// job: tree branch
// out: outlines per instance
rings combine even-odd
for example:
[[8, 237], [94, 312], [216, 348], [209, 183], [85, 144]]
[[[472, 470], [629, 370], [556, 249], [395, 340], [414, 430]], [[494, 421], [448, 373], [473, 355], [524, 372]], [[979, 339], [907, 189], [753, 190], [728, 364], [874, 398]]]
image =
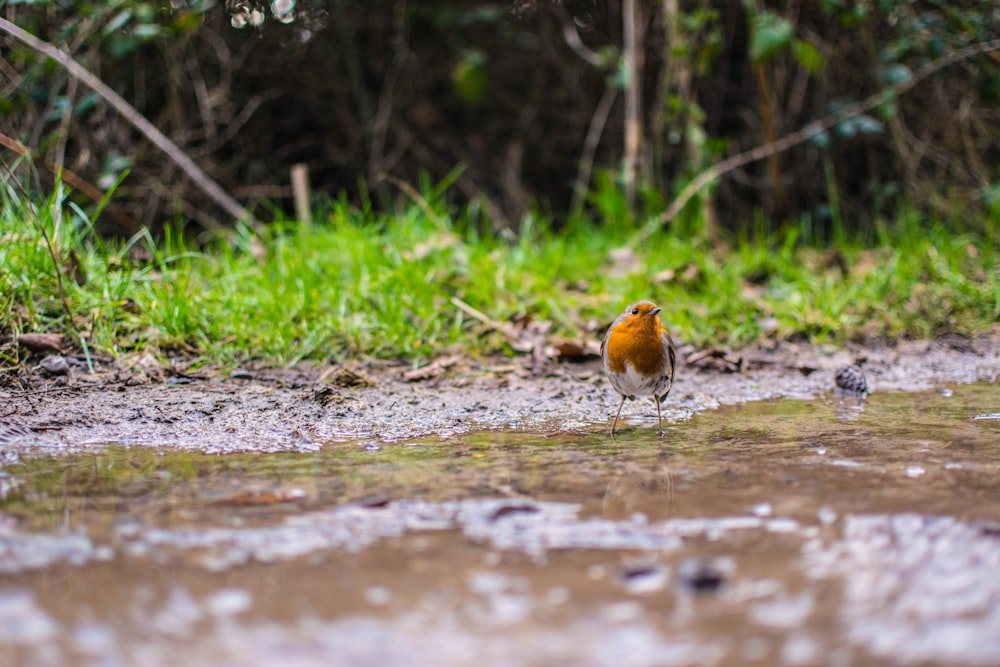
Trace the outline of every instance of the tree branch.
[[716, 179], [742, 166], [777, 154], [804, 142], [847, 119], [861, 114], [894, 97], [906, 93], [922, 81], [944, 68], [985, 53], [1000, 50], [1000, 38], [986, 42], [970, 45], [952, 52], [926, 64], [907, 79], [873, 94], [834, 113], [817, 120], [788, 135], [783, 136], [775, 141], [726, 158], [697, 174], [681, 191], [663, 214], [643, 227], [631, 241], [630, 246], [636, 247], [646, 242], [659, 227], [669, 222], [681, 211], [691, 198]]
[[207, 195], [231, 216], [239, 220], [254, 222], [253, 216], [229, 195], [175, 144], [124, 99], [97, 77], [73, 59], [69, 54], [29, 33], [0, 16], [0, 30], [10, 35], [30, 48], [57, 62], [73, 76], [93, 90], [100, 96], [151, 142], [167, 155]]

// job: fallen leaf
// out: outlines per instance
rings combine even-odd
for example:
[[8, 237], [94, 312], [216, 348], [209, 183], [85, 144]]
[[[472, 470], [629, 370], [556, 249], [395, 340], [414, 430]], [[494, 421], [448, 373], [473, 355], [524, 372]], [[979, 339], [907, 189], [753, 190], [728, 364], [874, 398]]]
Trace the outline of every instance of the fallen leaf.
[[365, 388], [375, 386], [375, 381], [362, 371], [358, 370], [357, 371], [343, 366], [331, 366], [322, 373], [319, 378], [319, 382], [327, 382], [338, 387], [347, 388]]
[[701, 271], [697, 264], [692, 263], [687, 266], [681, 276], [682, 282], [688, 284], [694, 283], [701, 275]]
[[253, 236], [250, 243], [250, 252], [255, 259], [260, 265], [264, 265], [266, 261], [268, 253], [267, 246], [262, 242], [258, 236]]
[[553, 337], [550, 345], [546, 350], [548, 356], [552, 356], [564, 361], [580, 361], [600, 356], [600, 344], [596, 341], [577, 339], [570, 339]]
[[421, 260], [438, 250], [448, 249], [457, 246], [460, 241], [459, 237], [449, 232], [445, 232], [433, 236], [427, 240], [416, 244], [411, 252], [403, 252], [403, 257], [409, 260]]
[[658, 284], [668, 283], [674, 280], [676, 274], [674, 270], [668, 269], [654, 274], [652, 281]]
[[710, 347], [690, 354], [685, 359], [687, 366], [697, 367], [706, 370], [714, 370], [724, 372], [740, 372], [743, 365], [743, 361], [741, 356], [732, 354], [729, 350], [721, 348]]
[[440, 377], [446, 373], [448, 369], [459, 363], [463, 358], [459, 355], [452, 355], [450, 356], [442, 357], [422, 367], [408, 371], [403, 374], [403, 379], [408, 382], [414, 382], [432, 379]]
[[34, 353], [62, 353], [69, 342], [63, 334], [43, 333], [26, 333], [20, 335], [17, 340], [20, 345]]
[[164, 381], [164, 366], [155, 355], [148, 351], [126, 358], [122, 364], [125, 369], [133, 373], [133, 379], [138, 380], [147, 379], [159, 382]]

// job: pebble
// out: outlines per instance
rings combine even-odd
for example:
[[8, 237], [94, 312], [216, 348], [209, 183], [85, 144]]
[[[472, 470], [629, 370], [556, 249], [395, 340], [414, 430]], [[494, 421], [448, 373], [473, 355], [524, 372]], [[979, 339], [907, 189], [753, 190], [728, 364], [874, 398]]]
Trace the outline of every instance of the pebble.
[[707, 559], [703, 558], [690, 558], [681, 562], [677, 569], [678, 581], [685, 586], [697, 592], [707, 593], [719, 590], [731, 576], [736, 568], [732, 559], [726, 558]]
[[630, 594], [650, 594], [664, 589], [669, 581], [669, 570], [661, 564], [640, 561], [623, 565], [619, 574]]
[[55, 375], [66, 375], [69, 371], [69, 365], [65, 357], [61, 355], [56, 355], [52, 354], [44, 357], [39, 363], [44, 370], [50, 374]]

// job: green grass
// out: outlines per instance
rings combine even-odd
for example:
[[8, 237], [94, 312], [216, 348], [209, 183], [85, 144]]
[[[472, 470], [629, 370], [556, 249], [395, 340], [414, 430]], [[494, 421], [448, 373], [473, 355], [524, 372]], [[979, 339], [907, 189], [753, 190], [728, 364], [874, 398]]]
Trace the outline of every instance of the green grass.
[[[629, 301], [648, 298], [664, 306], [664, 318], [681, 342], [740, 346], [768, 335], [833, 343], [870, 336], [927, 337], [949, 332], [970, 333], [990, 329], [1000, 317], [1000, 278], [995, 248], [980, 235], [955, 233], [949, 225], [907, 214], [876, 231], [870, 244], [842, 239], [834, 249], [816, 249], [799, 242], [793, 230], [756, 240], [729, 239], [724, 249], [697, 231], [682, 235], [670, 227], [635, 251], [623, 250], [636, 228], [574, 220], [556, 234], [544, 220], [526, 220], [517, 234], [486, 234], [461, 215], [453, 217], [438, 196], [390, 216], [336, 201], [320, 212], [312, 229], [285, 220], [259, 235], [244, 227], [199, 247], [173, 232], [155, 242], [146, 234], [122, 242], [102, 239], [79, 209], [65, 205], [60, 222], [53, 218], [56, 201], [28, 202], [7, 188], [0, 217], [0, 334], [50, 331], [67, 333], [78, 347], [118, 355], [142, 349], [191, 352], [207, 362], [229, 364], [255, 360], [283, 366], [305, 358], [342, 360], [363, 356], [400, 357], [419, 362], [455, 346], [476, 353], [509, 350], [509, 339], [455, 305], [456, 298], [497, 322], [521, 315], [552, 323], [551, 333], [595, 339]], [[0, 346], [4, 366], [19, 361], [13, 345]], [[86, 277], [79, 283], [73, 278], [73, 255]]]

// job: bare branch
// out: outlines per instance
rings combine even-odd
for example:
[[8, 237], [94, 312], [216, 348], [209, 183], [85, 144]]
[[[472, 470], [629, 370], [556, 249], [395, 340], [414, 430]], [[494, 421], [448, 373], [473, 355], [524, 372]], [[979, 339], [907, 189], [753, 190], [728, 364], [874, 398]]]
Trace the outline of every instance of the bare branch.
[[185, 172], [199, 188], [231, 216], [240, 220], [254, 221], [253, 216], [228, 194], [175, 144], [124, 99], [65, 52], [27, 32], [4, 18], [0, 17], [0, 29], [36, 51], [57, 62], [72, 75], [96, 92]]
[[866, 112], [880, 104], [909, 91], [919, 83], [944, 68], [979, 55], [1000, 50], [1000, 39], [964, 47], [941, 57], [923, 66], [909, 78], [807, 125], [796, 131], [771, 142], [721, 160], [699, 173], [681, 191], [663, 214], [643, 227], [632, 240], [630, 246], [636, 247], [646, 242], [657, 229], [672, 220], [697, 193], [720, 177], [747, 164], [766, 158], [796, 146], [850, 118]]
[[642, 134], [642, 100], [641, 96], [643, 60], [643, 37], [641, 28], [640, 5], [634, 0], [623, 0], [622, 5], [624, 45], [623, 57], [627, 78], [627, 83], [625, 91], [624, 130], [624, 147], [623, 164], [627, 205], [630, 212], [635, 211], [635, 199], [640, 157], [639, 153]]
[[585, 196], [589, 188], [596, 152], [609, 115], [617, 95], [617, 89], [613, 86], [607, 85], [594, 111], [585, 139], [581, 156], [578, 163], [577, 176], [574, 191], [572, 211], [577, 212], [582, 208]]

